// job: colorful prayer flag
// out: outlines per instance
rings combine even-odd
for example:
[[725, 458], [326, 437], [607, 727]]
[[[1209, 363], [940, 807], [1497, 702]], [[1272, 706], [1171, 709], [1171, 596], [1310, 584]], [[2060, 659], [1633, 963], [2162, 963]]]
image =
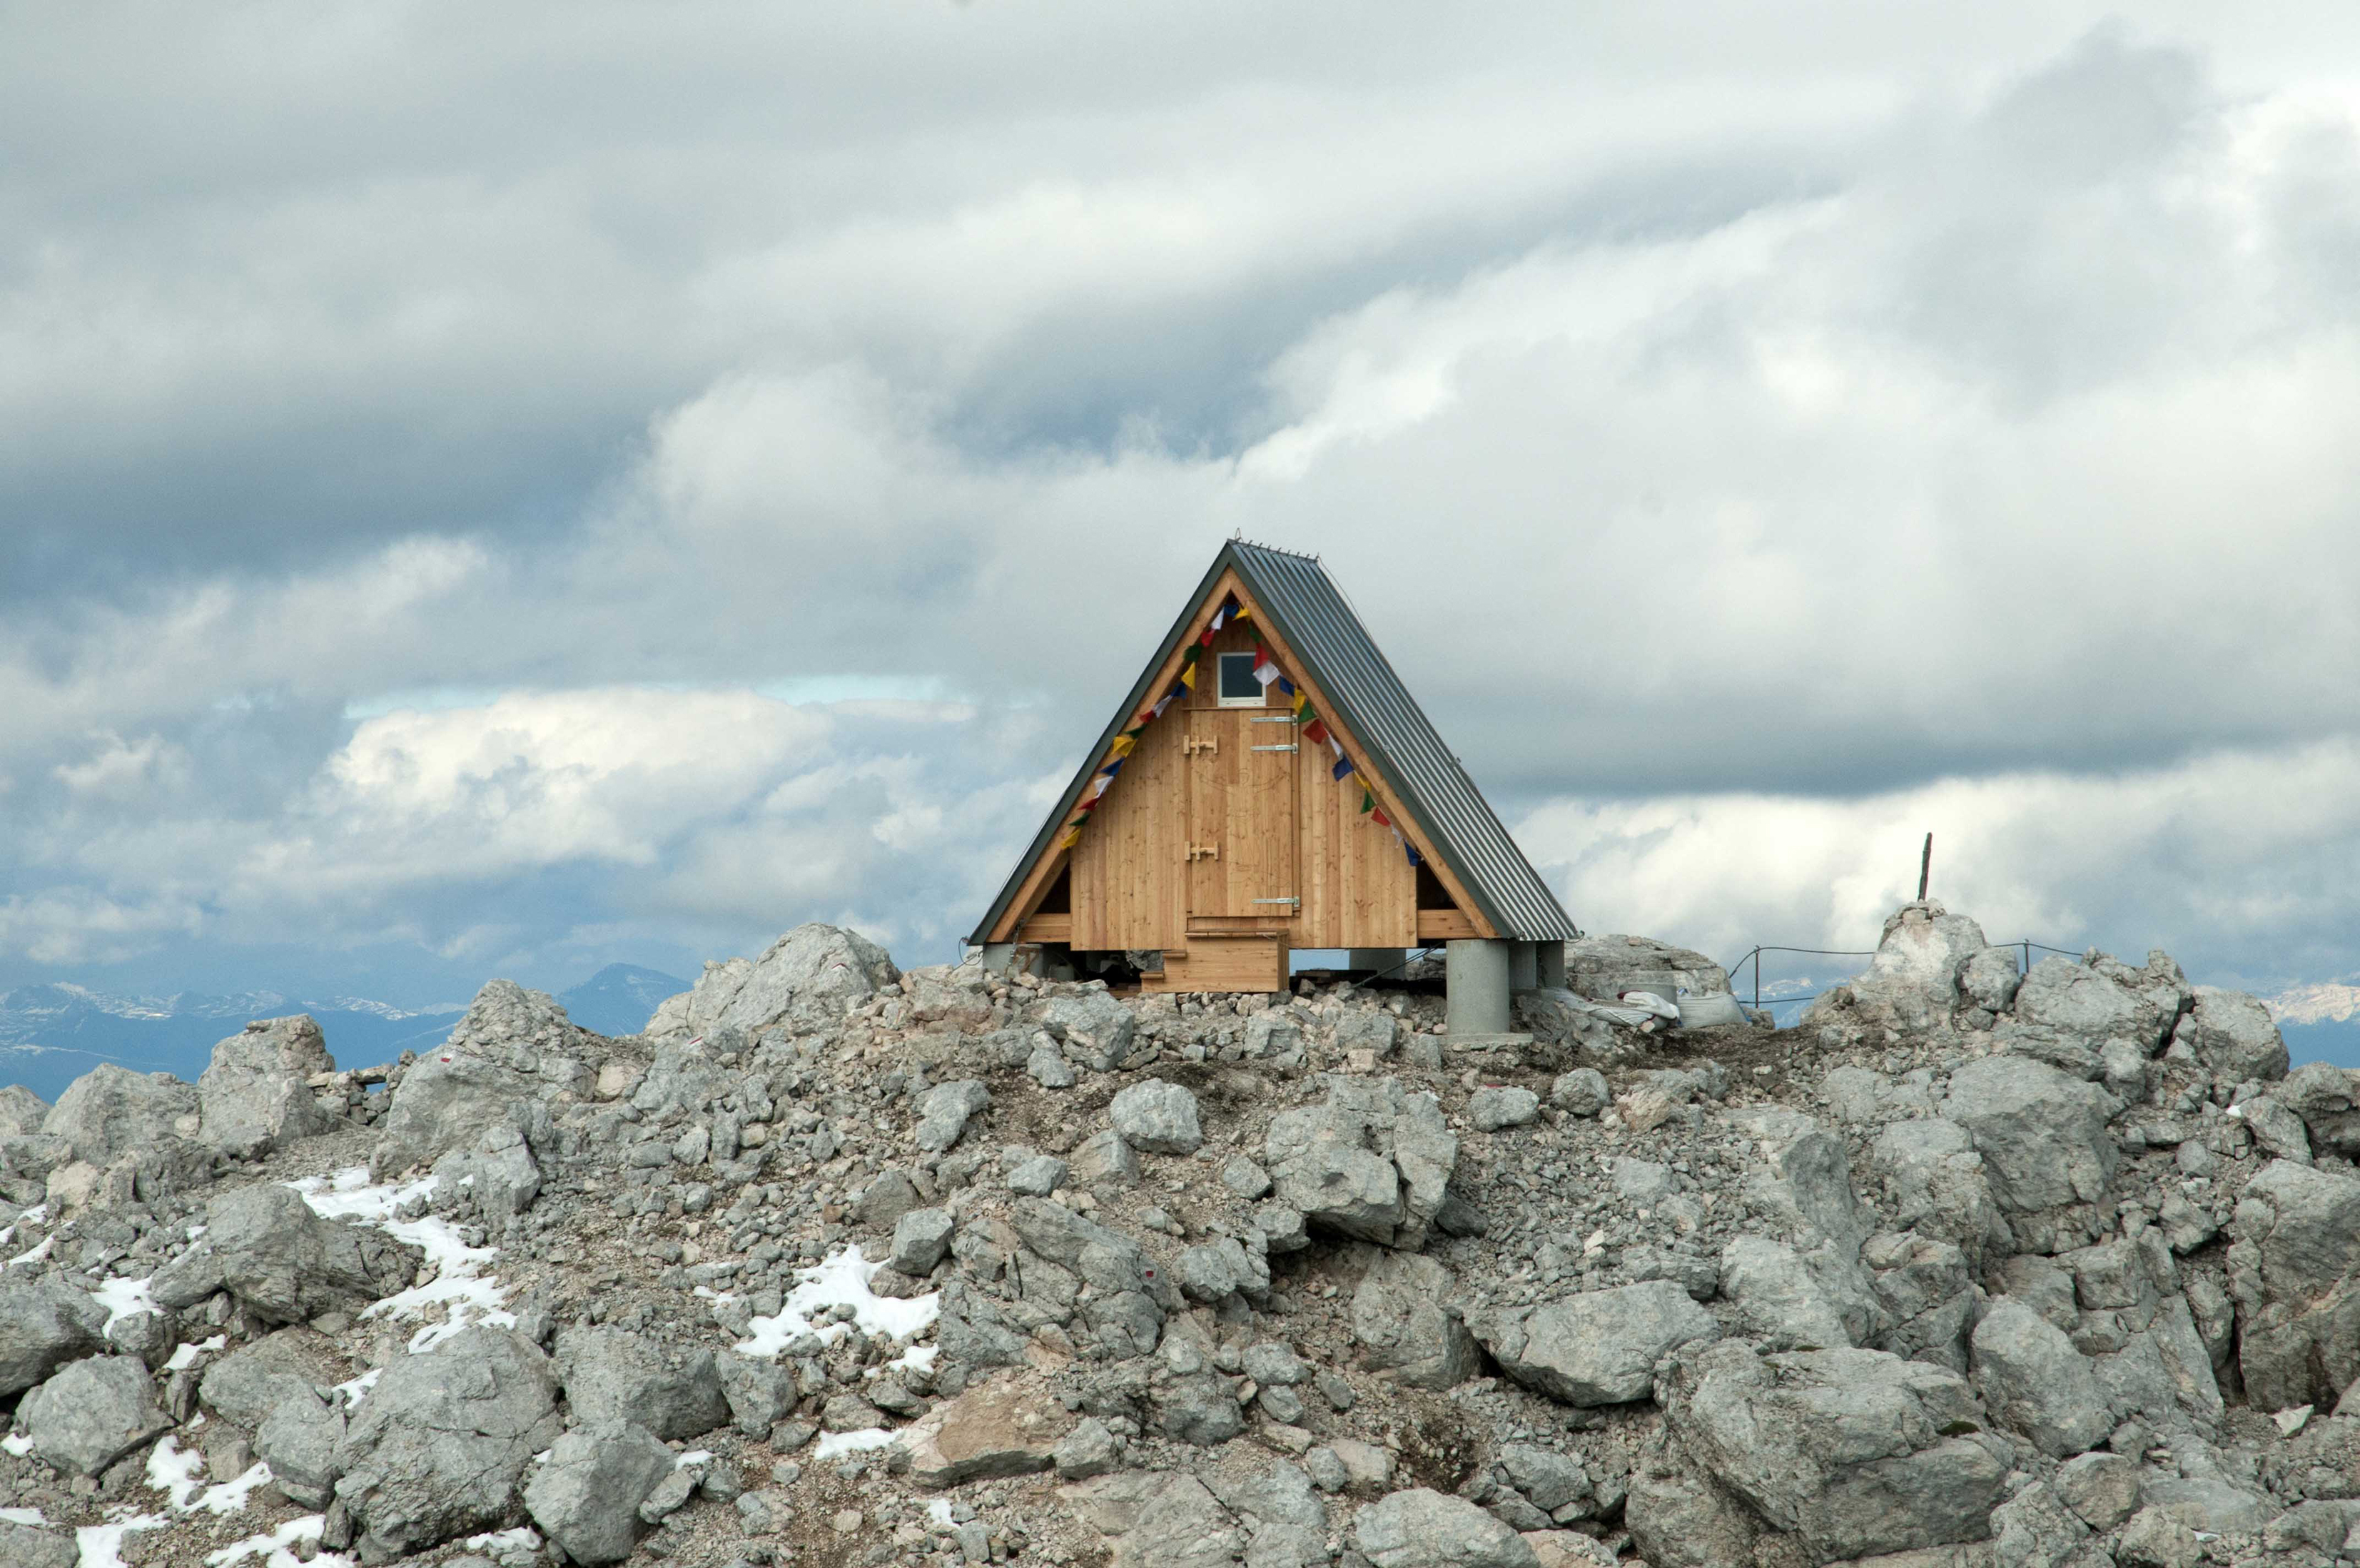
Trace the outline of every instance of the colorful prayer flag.
[[1109, 747], [1109, 757], [1120, 759], [1124, 757], [1134, 749], [1136, 743], [1136, 732], [1126, 732], [1116, 739]]
[[1070, 826], [1058, 840], [1057, 847], [1061, 849], [1070, 849], [1077, 843], [1081, 835], [1079, 823]]
[[1322, 722], [1315, 718], [1303, 726], [1302, 732], [1305, 737], [1315, 743], [1324, 743], [1328, 738], [1328, 733]]
[[1255, 649], [1255, 663], [1252, 673], [1259, 683], [1266, 688], [1280, 677], [1280, 672], [1270, 653], [1258, 643]]

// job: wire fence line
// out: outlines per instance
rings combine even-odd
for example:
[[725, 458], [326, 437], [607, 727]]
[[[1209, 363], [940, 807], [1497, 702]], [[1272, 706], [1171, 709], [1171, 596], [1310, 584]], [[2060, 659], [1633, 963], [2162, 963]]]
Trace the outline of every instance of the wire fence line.
[[[1801, 994], [1772, 997], [1765, 1003], [1761, 994], [1762, 978], [1761, 956], [1768, 952], [1814, 956], [1873, 958], [1875, 950], [1841, 949], [1821, 949], [1767, 944], [1756, 946], [1723, 970], [1731, 978], [1732, 992], [1739, 974], [1749, 962], [1753, 965], [1753, 1006], [1757, 1010], [1810, 1002], [1826, 993], [1825, 990]], [[2024, 949], [2023, 970], [2028, 972], [2034, 950], [2076, 958], [2081, 957], [2081, 949], [2067, 949], [2024, 938], [1990, 945]]]

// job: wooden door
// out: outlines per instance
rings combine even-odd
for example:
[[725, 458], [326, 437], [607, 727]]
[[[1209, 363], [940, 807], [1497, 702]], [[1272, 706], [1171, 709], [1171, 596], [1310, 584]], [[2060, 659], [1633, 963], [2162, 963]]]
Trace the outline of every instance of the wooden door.
[[1184, 747], [1188, 790], [1188, 913], [1191, 920], [1242, 921], [1255, 918], [1279, 927], [1293, 917], [1297, 900], [1296, 820], [1297, 731], [1290, 718], [1264, 707], [1189, 709], [1189, 732]]

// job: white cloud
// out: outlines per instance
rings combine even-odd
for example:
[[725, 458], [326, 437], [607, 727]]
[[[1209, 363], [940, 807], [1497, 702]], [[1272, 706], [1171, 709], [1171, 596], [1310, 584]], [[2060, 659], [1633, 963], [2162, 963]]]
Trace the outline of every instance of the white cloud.
[[1678, 939], [1731, 961], [1756, 944], [1843, 949], [1873, 948], [1885, 916], [1915, 894], [1923, 834], [1934, 834], [1932, 894], [1980, 921], [1991, 940], [2107, 946], [2138, 958], [2150, 944], [2267, 987], [2311, 971], [2347, 950], [2360, 913], [2360, 745], [2347, 739], [2287, 750], [2214, 753], [2165, 768], [2100, 776], [2013, 772], [1852, 799], [1740, 795], [1666, 797], [1633, 803], [1557, 801], [1519, 823], [1518, 838], [1586, 928], [1624, 930]]
[[[2350, 867], [2360, 601], [2359, 294], [2360, 99], [2315, 24], [2157, 11], [2136, 36], [2058, 6], [1949, 18], [1844, 5], [1808, 16], [1491, 8], [1454, 25], [1194, 10], [1147, 50], [1136, 11], [857, 12], [789, 27], [759, 11], [710, 34], [593, 7], [563, 32], [563, 70], [610, 87], [592, 119], [546, 98], [546, 36], [519, 21], [454, 51], [436, 28], [285, 16], [269, 49], [233, 49], [202, 23], [128, 58], [42, 27], [0, 111], [101, 127], [107, 153], [11, 167], [24, 235], [0, 308], [0, 449], [33, 562], [65, 583], [0, 620], [0, 748], [16, 839], [0, 853], [0, 954], [120, 952], [188, 933], [401, 940], [455, 956], [541, 951], [658, 927], [732, 943], [816, 914], [933, 943], [965, 927], [1215, 547], [1230, 531], [1322, 553], [1392, 658], [1590, 923], [1735, 948], [1773, 935], [1859, 941], [1907, 886], [1919, 832], [1937, 830], [1937, 885], [2001, 934], [2175, 945], [2202, 966], [2299, 977], [2360, 964], [2360, 929], [2331, 872]], [[182, 110], [226, 92], [241, 115], [160, 114], [145, 88], [168, 55], [222, 67], [162, 72]]]

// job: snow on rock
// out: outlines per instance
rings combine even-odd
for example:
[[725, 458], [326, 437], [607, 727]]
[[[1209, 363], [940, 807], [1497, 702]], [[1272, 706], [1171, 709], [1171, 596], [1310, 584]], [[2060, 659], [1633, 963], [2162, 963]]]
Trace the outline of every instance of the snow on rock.
[[350, 1167], [324, 1178], [309, 1178], [290, 1183], [314, 1212], [326, 1218], [348, 1217], [421, 1248], [434, 1277], [371, 1304], [361, 1314], [363, 1318], [388, 1317], [398, 1321], [433, 1320], [411, 1337], [407, 1349], [413, 1354], [428, 1351], [467, 1328], [479, 1324], [512, 1328], [517, 1319], [505, 1307], [507, 1290], [483, 1271], [498, 1254], [497, 1248], [467, 1246], [452, 1223], [430, 1213], [409, 1219], [398, 1217], [430, 1196], [438, 1179], [432, 1175], [406, 1184], [371, 1184], [366, 1167]]
[[865, 1334], [900, 1340], [913, 1338], [932, 1327], [939, 1314], [939, 1292], [906, 1299], [879, 1298], [870, 1288], [870, 1281], [884, 1264], [865, 1262], [858, 1244], [847, 1246], [817, 1265], [796, 1271], [798, 1282], [777, 1316], [752, 1318], [749, 1337], [734, 1346], [739, 1354], [774, 1358], [801, 1335], [814, 1334], [831, 1343], [849, 1332], [845, 1322], [814, 1323], [813, 1316], [842, 1305], [853, 1309], [853, 1321]]

